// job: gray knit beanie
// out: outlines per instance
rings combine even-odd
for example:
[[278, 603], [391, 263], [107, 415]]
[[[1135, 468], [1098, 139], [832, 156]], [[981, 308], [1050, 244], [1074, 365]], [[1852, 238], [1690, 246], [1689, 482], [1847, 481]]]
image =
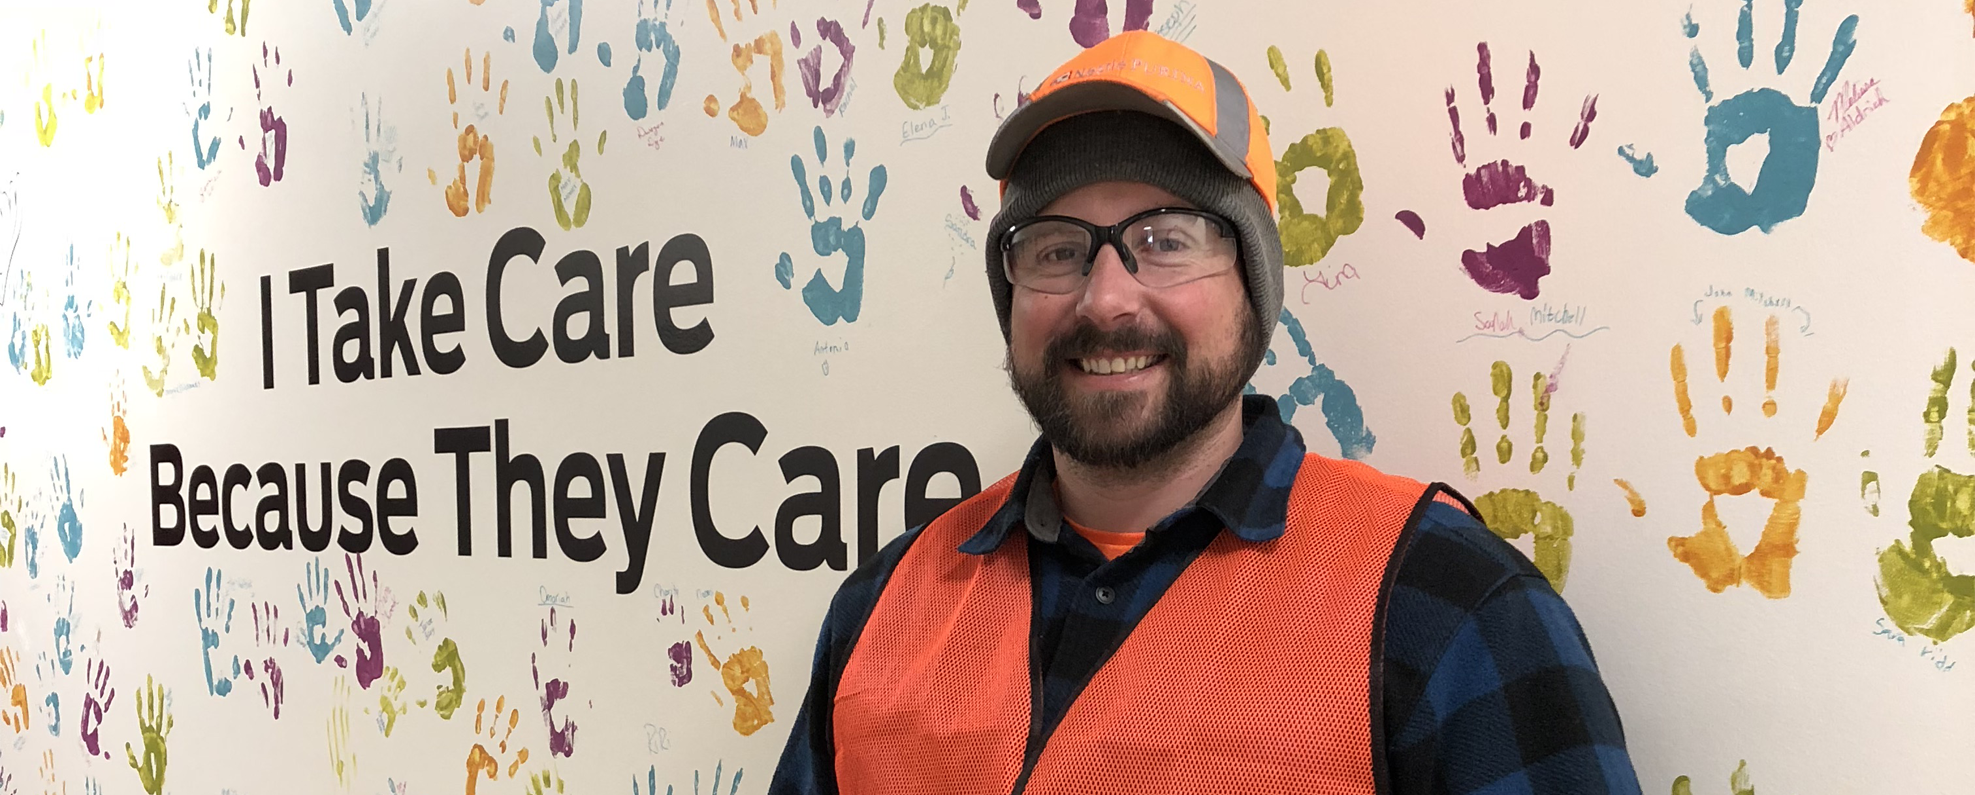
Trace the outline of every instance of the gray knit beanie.
[[1258, 190], [1222, 165], [1195, 136], [1172, 122], [1136, 111], [1096, 111], [1073, 116], [1046, 127], [1022, 151], [1006, 181], [1001, 210], [991, 222], [986, 246], [987, 278], [1005, 341], [1009, 337], [1012, 288], [1002, 268], [1002, 243], [1006, 229], [1033, 216], [1055, 199], [1082, 186], [1107, 181], [1139, 182], [1156, 186], [1205, 210], [1226, 217], [1238, 229], [1245, 284], [1265, 344], [1272, 335], [1282, 305], [1284, 257], [1276, 221]]

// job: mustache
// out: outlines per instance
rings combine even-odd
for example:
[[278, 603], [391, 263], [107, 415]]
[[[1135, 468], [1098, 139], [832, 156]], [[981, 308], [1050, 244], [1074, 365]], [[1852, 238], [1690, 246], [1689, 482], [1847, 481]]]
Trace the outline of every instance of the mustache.
[[1083, 358], [1101, 352], [1125, 350], [1144, 350], [1172, 358], [1176, 365], [1184, 365], [1186, 348], [1184, 341], [1173, 329], [1155, 330], [1133, 325], [1105, 331], [1087, 320], [1081, 320], [1070, 331], [1051, 341], [1046, 350], [1046, 361]]

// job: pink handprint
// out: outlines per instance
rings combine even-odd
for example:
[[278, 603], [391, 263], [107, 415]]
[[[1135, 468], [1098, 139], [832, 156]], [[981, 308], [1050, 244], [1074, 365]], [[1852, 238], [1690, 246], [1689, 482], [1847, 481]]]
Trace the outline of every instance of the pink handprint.
[[[531, 655], [531, 672], [539, 696], [542, 712], [549, 731], [551, 756], [572, 756], [577, 725], [565, 715], [559, 728], [553, 713], [557, 703], [566, 699], [569, 692], [569, 682], [560, 678], [551, 678], [544, 684], [540, 670], [543, 654]], [[555, 608], [551, 608], [548, 617], [541, 621], [541, 639], [545, 651], [552, 651], [556, 645], [563, 645], [565, 652], [572, 652], [577, 628], [573, 619], [567, 623], [567, 636], [565, 641]], [[568, 668], [565, 659], [563, 668]]]
[[[341, 580], [334, 586], [343, 611], [351, 622], [351, 633], [356, 637], [355, 673], [359, 686], [365, 690], [382, 675], [384, 666], [378, 603], [382, 590], [375, 572], [371, 572], [368, 584], [364, 582], [364, 568], [360, 555], [346, 555], [346, 567], [350, 576], [348, 589]], [[339, 666], [348, 665], [339, 654], [337, 660]]]
[[110, 752], [101, 744], [100, 731], [104, 716], [114, 700], [115, 690], [110, 684], [110, 667], [106, 661], [92, 660], [85, 664], [86, 682], [91, 689], [85, 691], [81, 722], [80, 736], [88, 755], [110, 759]]

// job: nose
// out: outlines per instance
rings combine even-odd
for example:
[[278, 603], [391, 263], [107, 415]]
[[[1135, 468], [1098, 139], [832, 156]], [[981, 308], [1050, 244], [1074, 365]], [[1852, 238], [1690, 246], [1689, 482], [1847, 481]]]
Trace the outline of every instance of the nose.
[[1100, 245], [1077, 307], [1079, 315], [1091, 321], [1098, 327], [1107, 329], [1130, 324], [1132, 320], [1143, 308], [1144, 288], [1126, 268], [1115, 246], [1108, 243]]

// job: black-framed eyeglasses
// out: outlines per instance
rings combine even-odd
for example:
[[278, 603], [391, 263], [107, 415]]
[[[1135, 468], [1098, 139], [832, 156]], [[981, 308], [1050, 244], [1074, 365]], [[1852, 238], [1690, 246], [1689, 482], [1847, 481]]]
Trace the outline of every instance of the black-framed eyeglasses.
[[1109, 243], [1118, 251], [1123, 265], [1144, 287], [1161, 288], [1175, 286], [1232, 270], [1240, 256], [1234, 224], [1216, 214], [1189, 208], [1165, 207], [1141, 212], [1107, 228], [1067, 216], [1040, 216], [1017, 223], [1003, 234], [1001, 245], [1004, 274], [1011, 284], [1048, 294], [1068, 294], [1084, 287], [1099, 249]]

